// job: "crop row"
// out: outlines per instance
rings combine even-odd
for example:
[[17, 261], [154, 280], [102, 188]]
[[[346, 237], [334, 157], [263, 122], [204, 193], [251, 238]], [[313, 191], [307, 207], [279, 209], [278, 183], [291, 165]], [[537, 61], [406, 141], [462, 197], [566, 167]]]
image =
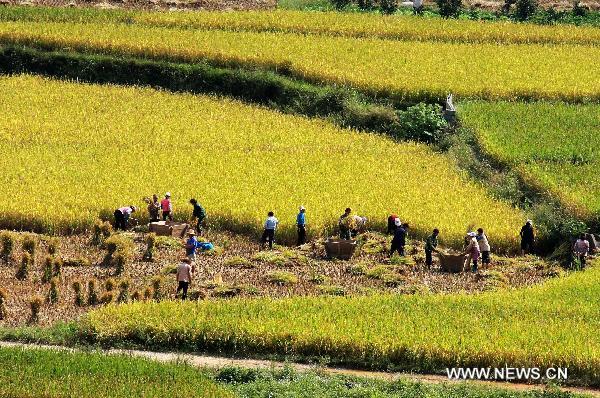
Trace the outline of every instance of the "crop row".
[[600, 327], [600, 268], [594, 267], [587, 271], [556, 279], [532, 288], [509, 291], [505, 290], [469, 296], [465, 294], [396, 296], [382, 295], [346, 298], [313, 297], [309, 298], [234, 300], [223, 302], [176, 303], [168, 302], [105, 307], [89, 313], [86, 323], [89, 334], [105, 344], [135, 342], [163, 348], [176, 347], [197, 350], [224, 350], [240, 354], [275, 354], [330, 358], [335, 363], [426, 372], [440, 371], [449, 366], [480, 367], [568, 367], [569, 381], [600, 385], [600, 338], [597, 332]]
[[187, 62], [207, 61], [212, 63], [273, 69], [312, 81], [347, 85], [366, 92], [391, 97], [399, 101], [440, 100], [451, 92], [461, 97], [477, 97], [489, 99], [545, 98], [577, 102], [600, 100], [600, 81], [597, 77], [596, 62], [600, 57], [600, 48], [567, 45], [559, 46], [529, 45], [461, 44], [426, 42], [413, 42], [275, 33], [237, 32], [214, 30], [197, 30], [175, 29], [118, 24], [82, 24], [5, 22], [0, 24], [0, 42], [22, 44], [55, 49], [60, 48], [99, 53], [119, 54], [158, 59], [181, 60]]
[[345, 207], [350, 206], [359, 214], [370, 218], [371, 227], [383, 228], [388, 213], [397, 211], [405, 221], [414, 223], [416, 236], [424, 236], [431, 228], [440, 227], [446, 244], [459, 246], [466, 229], [475, 224], [487, 228], [496, 250], [513, 246], [524, 216], [520, 211], [488, 197], [482, 188], [466, 180], [447, 157], [432, 152], [424, 145], [408, 143], [400, 144], [381, 136], [344, 130], [322, 121], [313, 121], [231, 101], [202, 96], [168, 94], [148, 89], [84, 85], [23, 76], [0, 78], [0, 155], [6, 160], [1, 167], [5, 190], [14, 193], [0, 200], [5, 227], [51, 230], [80, 229], [90, 225], [99, 214], [110, 215], [115, 208], [128, 204], [140, 204], [143, 196], [172, 191], [176, 216], [186, 220], [192, 210], [186, 201], [196, 196], [206, 208], [211, 224], [243, 232], [260, 230], [267, 212], [272, 209], [281, 220], [280, 237], [291, 240], [295, 233], [295, 213], [299, 205], [307, 206], [310, 235], [328, 233]]
[[592, 27], [548, 26], [507, 22], [489, 22], [406, 16], [382, 16], [364, 13], [304, 12], [280, 10], [267, 11], [174, 13], [170, 12], [134, 12], [119, 10], [61, 9], [25, 7], [5, 7], [0, 10], [0, 21], [62, 22], [122, 23], [179, 28], [228, 30], [233, 31], [280, 32], [305, 34], [388, 39], [392, 40], [519, 44], [570, 44], [597, 45], [600, 41], [600, 29]]
[[461, 119], [465, 124], [474, 128], [484, 150], [494, 158], [517, 169], [529, 182], [551, 192], [569, 207], [580, 211], [584, 217], [600, 211], [600, 178], [598, 172], [600, 165], [600, 105], [579, 105], [538, 102], [527, 103], [474, 101], [461, 104], [460, 109]]

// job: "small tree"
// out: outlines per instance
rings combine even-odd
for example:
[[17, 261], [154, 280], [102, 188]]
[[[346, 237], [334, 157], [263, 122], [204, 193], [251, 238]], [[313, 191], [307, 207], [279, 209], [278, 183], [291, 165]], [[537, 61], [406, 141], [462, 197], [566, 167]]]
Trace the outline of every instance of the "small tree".
[[398, 6], [396, 0], [380, 0], [380, 11], [382, 14], [389, 15], [394, 14], [397, 10]]
[[536, 0], [517, 0], [516, 2], [515, 15], [517, 20], [521, 21], [525, 21], [534, 15], [537, 9], [538, 5]]
[[351, 3], [351, 1], [349, 0], [331, 0], [331, 4], [339, 11], [343, 10], [348, 7]]
[[50, 304], [54, 304], [58, 303], [59, 299], [59, 287], [58, 289], [59, 279], [55, 277], [50, 280], [50, 287], [48, 295], [48, 301]]
[[82, 283], [78, 280], [74, 280], [72, 284], [72, 287], [74, 291], [75, 295], [75, 305], [81, 307], [85, 305]]
[[17, 271], [16, 277], [20, 280], [25, 280], [28, 276], [32, 261], [32, 257], [30, 253], [28, 252], [24, 252], [22, 256], [21, 262]]
[[441, 16], [445, 18], [451, 18], [449, 17], [457, 18], [460, 14], [462, 7], [462, 0], [436, 0], [436, 4], [438, 5], [439, 11]]

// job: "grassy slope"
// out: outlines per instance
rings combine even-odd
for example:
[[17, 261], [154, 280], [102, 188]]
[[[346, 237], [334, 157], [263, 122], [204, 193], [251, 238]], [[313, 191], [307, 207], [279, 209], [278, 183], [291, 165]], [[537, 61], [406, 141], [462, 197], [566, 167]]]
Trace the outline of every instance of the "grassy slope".
[[[543, 98], [573, 101], [600, 99], [600, 84], [595, 73], [595, 62], [600, 56], [600, 47], [525, 45], [511, 45], [393, 41], [369, 38], [361, 39], [284, 33], [212, 31], [145, 27], [134, 25], [5, 22], [0, 24], [0, 42], [32, 45], [54, 48], [70, 47], [75, 50], [194, 62], [205, 60], [219, 64], [250, 66], [275, 69], [312, 81], [349, 85], [365, 92], [392, 97], [398, 101], [415, 100], [439, 100], [451, 92], [463, 97], [492, 98]], [[414, 76], [429, 76], [425, 80]], [[566, 71], [579, 70], [577, 74]]]
[[528, 180], [549, 190], [569, 206], [580, 210], [583, 214], [588, 216], [600, 210], [600, 179], [598, 172], [600, 165], [600, 153], [597, 148], [600, 144], [600, 105], [574, 105], [539, 102], [527, 103], [500, 102], [494, 103], [475, 101], [460, 104], [459, 112], [462, 121], [476, 130], [483, 148], [493, 157], [518, 169]]
[[116, 344], [122, 341], [131, 341], [161, 347], [196, 349], [225, 349], [239, 354], [270, 353], [330, 357], [333, 361], [355, 365], [380, 367], [392, 366], [407, 370], [436, 371], [447, 366], [568, 366], [570, 378], [581, 378], [594, 385], [600, 385], [600, 340], [597, 332], [600, 327], [600, 268], [596, 267], [587, 271], [551, 281], [538, 287], [512, 291], [502, 291], [477, 295], [378, 296], [354, 298], [298, 298], [279, 300], [235, 300], [224, 302], [179, 303], [169, 302], [106, 307], [90, 313], [88, 320], [89, 333], [103, 343]]
[[139, 359], [113, 356], [107, 357], [100, 354], [86, 353], [76, 354], [38, 350], [26, 350], [1, 348], [0, 353], [0, 397], [78, 397], [82, 398], [159, 397], [165, 398], [187, 396], [211, 398], [224, 397], [234, 397], [232, 393], [217, 385], [197, 370], [183, 365], [163, 365]]
[[[197, 196], [207, 208], [212, 224], [241, 231], [260, 230], [267, 211], [274, 210], [281, 220], [281, 234], [292, 240], [295, 233], [294, 217], [298, 204], [307, 205], [311, 233], [319, 233], [335, 222], [341, 210], [350, 205], [360, 214], [371, 218], [371, 226], [382, 228], [389, 211], [399, 211], [404, 219], [415, 224], [415, 235], [422, 236], [435, 225], [443, 229], [446, 244], [458, 245], [465, 230], [472, 223], [486, 226], [498, 249], [505, 249], [514, 244], [514, 235], [524, 216], [520, 212], [486, 196], [482, 189], [462, 178], [444, 156], [435, 154], [424, 145], [397, 143], [379, 136], [338, 129], [325, 122], [290, 116], [230, 101], [201, 96], [167, 94], [148, 89], [110, 87], [59, 82], [30, 77], [0, 78], [2, 141], [0, 152], [13, 160], [3, 168], [6, 189], [19, 194], [4, 203], [5, 222], [18, 228], [34, 225], [59, 228], [89, 225], [100, 212], [111, 217], [113, 209], [128, 203], [140, 203], [142, 197], [153, 192], [173, 191], [176, 211], [183, 220], [189, 213], [188, 197]], [[60, 211], [55, 212], [56, 197], [63, 197]]]

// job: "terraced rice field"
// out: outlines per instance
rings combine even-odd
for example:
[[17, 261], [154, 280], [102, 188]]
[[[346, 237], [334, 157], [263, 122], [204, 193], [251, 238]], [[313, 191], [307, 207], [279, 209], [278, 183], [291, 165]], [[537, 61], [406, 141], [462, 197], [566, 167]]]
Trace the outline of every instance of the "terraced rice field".
[[524, 103], [475, 101], [461, 104], [460, 109], [461, 118], [465, 124], [474, 128], [484, 149], [493, 157], [515, 168], [532, 184], [539, 186], [561, 200], [565, 205], [577, 211], [585, 217], [591, 217], [600, 210], [600, 152], [598, 148], [600, 141], [600, 106], [595, 104], [585, 105], [575, 105], [541, 102]]
[[290, 239], [295, 235], [295, 213], [300, 203], [307, 207], [311, 234], [331, 232], [331, 228], [345, 207], [352, 206], [358, 214], [370, 217], [373, 227], [382, 228], [389, 212], [396, 211], [407, 221], [413, 223], [416, 236], [422, 236], [435, 226], [443, 229], [446, 245], [459, 245], [464, 232], [473, 225], [484, 225], [494, 237], [497, 249], [505, 249], [515, 244], [515, 233], [525, 217], [521, 212], [487, 197], [484, 190], [460, 175], [448, 159], [419, 144], [399, 144], [380, 136], [339, 129], [325, 122], [285, 115], [232, 101], [200, 96], [167, 94], [148, 89], [87, 85], [54, 81], [33, 77], [3, 77], [0, 81], [1, 156], [12, 159], [2, 167], [6, 190], [16, 194], [5, 198], [2, 206], [5, 226], [54, 230], [80, 229], [89, 226], [98, 215], [110, 216], [115, 208], [130, 203], [140, 204], [142, 197], [155, 192], [173, 191], [176, 214], [187, 219], [190, 211], [187, 199], [197, 196], [207, 209], [212, 224], [240, 231], [260, 231], [267, 211], [274, 210], [281, 221], [281, 235]]
[[283, 33], [180, 29], [142, 26], [127, 24], [2, 22], [0, 26], [0, 44], [21, 44], [52, 49], [67, 48], [71, 50], [193, 62], [200, 62], [272, 69], [312, 81], [347, 85], [369, 93], [390, 97], [400, 101], [439, 100], [451, 92], [462, 98], [469, 97], [491, 99], [527, 99], [534, 98], [582, 102], [600, 100], [600, 82], [597, 78], [596, 60], [600, 58], [600, 47], [573, 45], [511, 45], [460, 43], [419, 42]]

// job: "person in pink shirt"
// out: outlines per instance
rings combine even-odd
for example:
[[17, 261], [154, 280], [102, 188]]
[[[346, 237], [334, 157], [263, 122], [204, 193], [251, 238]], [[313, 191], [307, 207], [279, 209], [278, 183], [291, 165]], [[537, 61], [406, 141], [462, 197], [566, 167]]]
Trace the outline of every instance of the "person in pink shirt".
[[165, 193], [165, 197], [161, 202], [160, 206], [161, 204], [162, 215], [163, 221], [167, 221], [167, 218], [169, 221], [173, 221], [173, 212], [170, 192]]
[[468, 264], [472, 262], [472, 272], [477, 272], [478, 266], [478, 261], [481, 254], [480, 250], [479, 245], [476, 238], [477, 234], [474, 232], [469, 232], [464, 240], [467, 244], [464, 254], [468, 254], [469, 256], [467, 263]]
[[177, 284], [176, 297], [180, 291], [182, 292], [181, 299], [186, 301], [188, 289], [192, 281], [193, 268], [191, 259], [186, 257], [181, 260], [181, 262], [177, 268], [176, 278]]
[[586, 239], [585, 234], [581, 234], [579, 238], [575, 243], [573, 249], [575, 254], [579, 260], [582, 268], [586, 266], [587, 257], [589, 253], [590, 247], [589, 241]]

